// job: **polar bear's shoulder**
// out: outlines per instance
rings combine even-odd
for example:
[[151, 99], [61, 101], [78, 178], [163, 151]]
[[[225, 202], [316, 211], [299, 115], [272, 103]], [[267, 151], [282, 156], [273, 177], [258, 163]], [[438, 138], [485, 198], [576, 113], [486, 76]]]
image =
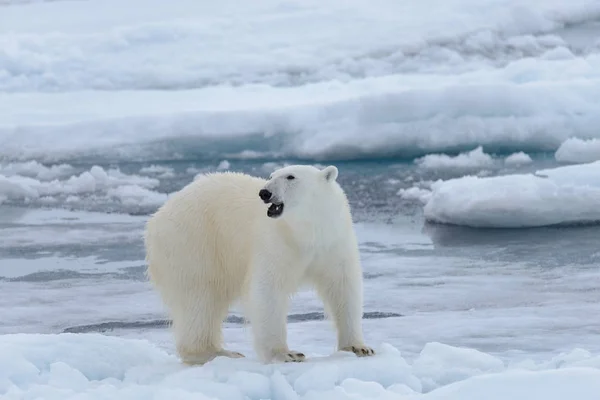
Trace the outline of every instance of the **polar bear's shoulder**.
[[226, 171], [220, 171], [216, 172], [210, 172], [197, 175], [194, 179], [188, 186], [195, 189], [204, 191], [209, 190], [232, 190], [236, 191], [241, 190], [255, 191], [266, 183], [265, 179], [242, 172]]

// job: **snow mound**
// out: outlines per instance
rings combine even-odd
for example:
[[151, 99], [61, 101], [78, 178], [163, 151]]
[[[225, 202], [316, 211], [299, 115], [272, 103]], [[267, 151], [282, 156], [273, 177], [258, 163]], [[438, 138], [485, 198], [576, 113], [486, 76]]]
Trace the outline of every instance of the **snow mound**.
[[159, 178], [170, 178], [175, 176], [174, 168], [160, 165], [151, 165], [146, 167], [142, 167], [139, 171], [139, 173], [145, 175], [156, 176]]
[[217, 169], [218, 170], [223, 171], [221, 170], [226, 170], [230, 169], [231, 165], [230, 165], [229, 161], [225, 160], [223, 160], [218, 164]]
[[506, 157], [504, 161], [506, 165], [517, 166], [526, 164], [530, 164], [532, 161], [531, 157], [527, 154], [523, 152], [518, 152], [510, 155]]
[[439, 343], [427, 343], [413, 365], [413, 372], [419, 376], [425, 389], [428, 391], [447, 384], [466, 379], [470, 377], [492, 372], [499, 372], [505, 369], [504, 363], [500, 359], [473, 349], [463, 348], [458, 348]]
[[157, 187], [160, 182], [157, 178], [126, 174], [117, 169], [105, 169], [99, 166], [93, 166], [88, 171], [84, 171], [79, 174], [73, 174], [74, 167], [65, 164], [48, 167], [34, 161], [25, 163], [12, 163], [0, 166], [0, 196], [4, 201], [19, 200], [27, 203], [54, 204], [61, 202], [73, 205], [85, 203], [85, 198], [96, 204], [101, 201], [117, 203], [135, 208], [151, 208], [161, 205], [167, 198], [166, 194], [157, 192], [152, 189]]
[[40, 180], [51, 180], [66, 176], [73, 171], [73, 167], [67, 164], [51, 165], [53, 166], [48, 167], [36, 161], [28, 161], [30, 162], [16, 163], [9, 163], [4, 165], [0, 164], [0, 174], [6, 177], [19, 176], [23, 176], [33, 178]]
[[528, 399], [559, 400], [569, 398], [581, 400], [589, 400], [596, 399], [600, 390], [600, 384], [598, 370], [583, 368], [571, 368], [558, 370], [534, 372], [526, 371], [509, 371], [501, 374], [481, 376], [453, 384], [430, 393], [423, 397], [428, 400], [479, 400], [483, 398], [487, 400]]
[[436, 343], [429, 344], [411, 366], [394, 347], [384, 344], [378, 350], [378, 355], [371, 358], [357, 358], [353, 355], [337, 353], [327, 356], [311, 356], [306, 363], [262, 365], [250, 357], [243, 359], [218, 358], [203, 366], [187, 367], [179, 363], [178, 359], [144, 340], [125, 339], [94, 334], [63, 334], [59, 335], [15, 334], [0, 336], [0, 397], [7, 399], [36, 398], [52, 399], [157, 398], [250, 400], [267, 399], [355, 399], [359, 398], [388, 399], [409, 398], [413, 399], [478, 400], [482, 398], [497, 400], [528, 400], [532, 398], [594, 400], [600, 390], [600, 364], [589, 363], [595, 359], [583, 351], [573, 354], [559, 366], [532, 364], [529, 368], [517, 367], [506, 368], [501, 360], [472, 349], [462, 349]]
[[600, 222], [600, 161], [592, 163], [568, 166], [538, 171], [534, 174], [520, 174], [480, 178], [471, 176], [437, 182], [432, 185], [432, 194], [424, 208], [424, 214], [427, 221], [475, 227], [517, 228], [575, 224]]
[[444, 170], [453, 169], [458, 170], [481, 169], [492, 166], [494, 164], [494, 160], [492, 156], [483, 152], [483, 148], [480, 146], [469, 152], [461, 153], [456, 156], [451, 156], [444, 154], [430, 154], [415, 160], [416, 163], [422, 168], [432, 170]]
[[429, 199], [431, 195], [431, 191], [427, 189], [418, 187], [419, 186], [415, 186], [410, 188], [402, 188], [398, 190], [397, 195], [406, 200], [415, 200], [420, 202], [426, 204]]
[[600, 160], [600, 140], [598, 139], [583, 140], [578, 138], [569, 138], [563, 142], [555, 153], [556, 160], [560, 162], [577, 163], [587, 163]]

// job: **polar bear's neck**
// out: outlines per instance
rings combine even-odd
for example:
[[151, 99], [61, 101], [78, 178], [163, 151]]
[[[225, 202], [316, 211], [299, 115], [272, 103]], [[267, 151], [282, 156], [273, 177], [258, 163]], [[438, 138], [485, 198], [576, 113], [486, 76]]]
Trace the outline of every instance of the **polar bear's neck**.
[[314, 246], [316, 242], [323, 244], [341, 236], [345, 235], [348, 229], [352, 229], [352, 218], [348, 202], [344, 192], [339, 189], [334, 192], [332, 196], [323, 196], [315, 199], [314, 203], [301, 212], [293, 211], [276, 222], [282, 225], [282, 231], [286, 231], [290, 238], [304, 246]]

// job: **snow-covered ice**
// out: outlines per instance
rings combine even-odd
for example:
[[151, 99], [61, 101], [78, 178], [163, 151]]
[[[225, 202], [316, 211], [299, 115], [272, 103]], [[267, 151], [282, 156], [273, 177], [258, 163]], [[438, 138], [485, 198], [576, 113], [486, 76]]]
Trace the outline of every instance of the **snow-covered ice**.
[[171, 178], [175, 176], [175, 173], [172, 167], [159, 165], [151, 165], [146, 167], [142, 167], [139, 171], [140, 174], [144, 174], [157, 176], [159, 178]]
[[577, 163], [587, 163], [600, 160], [600, 139], [594, 139], [584, 140], [577, 138], [569, 138], [562, 143], [555, 153], [556, 160], [560, 162]]
[[512, 228], [535, 227], [553, 225], [569, 225], [600, 222], [600, 161], [592, 163], [575, 165], [537, 171], [534, 173], [487, 177], [468, 176], [451, 180], [437, 182], [432, 185], [432, 193], [424, 209], [425, 217], [432, 222], [436, 222], [475, 227], [489, 227]]
[[226, 170], [230, 168], [230, 164], [227, 160], [223, 160], [218, 164], [217, 169], [218, 170]]
[[482, 147], [480, 146], [473, 150], [455, 156], [451, 156], [444, 154], [429, 154], [423, 157], [415, 159], [415, 162], [422, 168], [436, 170], [446, 170], [450, 169], [467, 171], [470, 170], [480, 170], [494, 165], [494, 160], [492, 156], [484, 152]]
[[505, 164], [508, 165], [520, 165], [529, 164], [533, 162], [533, 161], [529, 155], [521, 151], [521, 152], [514, 153], [510, 155], [505, 158]]
[[[59, 160], [103, 153], [122, 158], [143, 158], [160, 150], [164, 156], [174, 157], [175, 150], [155, 142], [178, 139], [206, 143], [212, 140], [225, 153], [229, 147], [233, 157], [245, 150], [308, 158], [354, 158], [395, 155], [412, 156], [480, 145], [493, 147], [528, 148], [544, 151], [553, 150], [574, 133], [583, 138], [598, 138], [600, 134], [594, 127], [600, 124], [600, 79], [591, 77], [583, 83], [579, 66], [545, 65], [541, 60], [534, 63], [519, 59], [507, 67], [516, 70], [500, 74], [495, 70], [485, 70], [457, 75], [395, 75], [342, 82], [321, 82], [294, 87], [277, 87], [252, 85], [172, 91], [127, 91], [0, 94], [0, 107], [7, 112], [0, 122], [0, 157], [15, 159]], [[600, 71], [600, 56], [586, 61], [592, 75]], [[575, 68], [579, 73], [570, 80], [564, 68]], [[520, 82], [522, 75], [541, 76], [531, 81]], [[545, 68], [550, 76], [527, 70]], [[369, 132], [370, 141], [362, 140], [365, 132]], [[257, 143], [256, 136], [266, 139]]]
[[483, 398], [496, 400], [529, 400], [533, 398], [548, 400], [563, 400], [570, 397], [579, 400], [596, 400], [600, 389], [600, 359], [583, 352], [561, 355], [554, 365], [533, 364], [528, 367], [508, 366], [495, 357], [474, 350], [457, 348], [434, 343], [428, 344], [411, 366], [394, 346], [382, 344], [374, 358], [361, 359], [349, 354], [315, 355], [303, 364], [285, 364], [263, 365], [250, 358], [236, 360], [219, 358], [201, 367], [185, 367], [174, 357], [147, 341], [109, 337], [97, 334], [17, 335], [0, 336], [0, 393], [4, 399], [44, 398], [49, 400], [122, 398], [126, 399], [159, 398], [188, 399], [355, 399], [359, 398], [382, 399], [410, 399], [479, 400]]
[[415, 186], [410, 188], [402, 188], [398, 190], [397, 194], [404, 199], [409, 200], [417, 200], [423, 203], [427, 203], [431, 195], [431, 191], [427, 189], [420, 188]]
[[164, 3], [158, 0], [131, 0], [126, 8], [117, 0], [100, 1], [90, 0], [83, 3], [58, 2], [5, 8], [0, 16], [0, 39], [4, 49], [0, 64], [4, 72], [0, 80], [0, 90], [7, 92], [149, 89], [175, 89], [227, 84], [263, 83], [272, 86], [291, 86], [315, 81], [344, 80], [425, 70], [444, 74], [501, 66], [522, 57], [541, 57], [548, 52], [546, 59], [573, 59], [570, 44], [554, 34], [566, 25], [595, 20], [600, 12], [599, 4], [584, 0], [533, 0], [525, 4], [517, 0], [501, 0], [483, 5], [476, 0], [432, 1], [408, 3], [385, 0], [370, 2], [359, 0], [304, 1], [300, 4], [276, 0], [262, 0], [246, 4], [233, 0], [208, 3], [180, 0]]
[[53, 165], [49, 167], [36, 161], [29, 161], [31, 162], [0, 164], [0, 174], [6, 177], [20, 176], [33, 178], [46, 181], [55, 179], [66, 176], [73, 171], [73, 166], [66, 164]]
[[[105, 169], [99, 166], [92, 166], [89, 170], [78, 173], [73, 173], [74, 168], [66, 164], [49, 167], [33, 162], [0, 164], [0, 195], [5, 200], [20, 200], [28, 203], [37, 202], [38, 204], [51, 205], [63, 200], [72, 205], [76, 203], [81, 205], [87, 202], [97, 203], [102, 199], [107, 203], [116, 202], [133, 210], [154, 208], [162, 204], [167, 199], [167, 194], [157, 192], [153, 189], [159, 185], [159, 179], [152, 177], [125, 174], [118, 169]], [[139, 171], [148, 173], [158, 169], [152, 166]], [[172, 177], [163, 171], [162, 177]]]
[[[3, 7], [0, 17], [0, 110], [0, 157], [11, 159], [62, 160], [104, 154], [122, 158], [178, 157], [182, 151], [208, 157], [216, 148], [232, 157], [247, 154], [285, 155], [313, 159], [348, 159], [394, 155], [421, 156], [428, 153], [471, 149], [481, 145], [512, 150], [555, 151], [563, 141], [574, 135], [582, 139], [599, 138], [600, 112], [600, 43], [581, 41], [580, 29], [589, 29], [587, 37], [597, 37], [600, 29], [594, 22], [600, 14], [599, 3], [582, 0], [497, 1], [483, 5], [476, 0], [428, 1], [414, 3], [380, 0], [374, 3], [360, 0], [290, 3], [279, 0], [265, 0], [244, 4], [231, 0], [208, 4], [179, 0], [169, 3], [135, 0], [124, 7], [117, 0], [80, 2], [49, 2]], [[108, 11], [118, 7], [120, 15]]]

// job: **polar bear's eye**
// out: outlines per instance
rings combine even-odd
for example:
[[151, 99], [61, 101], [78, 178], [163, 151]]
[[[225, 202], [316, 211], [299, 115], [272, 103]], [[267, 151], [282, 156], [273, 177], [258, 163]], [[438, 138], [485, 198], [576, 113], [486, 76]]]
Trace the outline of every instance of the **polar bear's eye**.
[[292, 180], [296, 178], [292, 175], [289, 175], [285, 178], [288, 180]]

